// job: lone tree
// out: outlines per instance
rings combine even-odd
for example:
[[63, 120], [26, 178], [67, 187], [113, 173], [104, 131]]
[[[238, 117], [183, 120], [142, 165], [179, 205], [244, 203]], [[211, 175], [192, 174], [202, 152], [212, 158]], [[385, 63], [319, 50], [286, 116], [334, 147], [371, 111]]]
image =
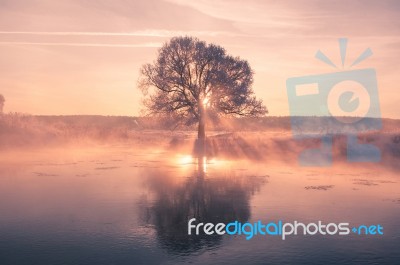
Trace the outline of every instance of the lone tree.
[[142, 65], [139, 85], [144, 95], [144, 104], [149, 115], [164, 115], [173, 116], [188, 125], [198, 123], [198, 139], [204, 144], [206, 117], [217, 117], [223, 115], [244, 116], [263, 116], [268, 112], [261, 100], [257, 100], [252, 89], [253, 73], [247, 61], [228, 55], [223, 47], [213, 44], [209, 44], [194, 37], [174, 37], [159, 50], [157, 60], [150, 64]]
[[3, 110], [5, 99], [4, 97], [1, 93], [0, 95], [0, 114], [4, 113], [3, 112]]

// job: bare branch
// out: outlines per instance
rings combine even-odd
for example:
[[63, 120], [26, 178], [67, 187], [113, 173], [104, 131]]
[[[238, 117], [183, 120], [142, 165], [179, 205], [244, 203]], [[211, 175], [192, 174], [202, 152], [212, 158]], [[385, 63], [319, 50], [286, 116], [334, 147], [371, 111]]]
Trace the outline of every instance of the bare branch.
[[251, 116], [263, 116], [269, 113], [261, 100], [256, 99], [252, 88], [253, 80], [253, 73], [247, 61], [227, 55], [223, 48], [213, 44], [209, 44], [192, 37], [174, 37], [159, 50], [158, 59], [151, 64], [144, 64], [141, 69], [138, 84], [144, 95], [144, 105], [148, 113], [155, 115], [173, 115], [180, 119], [184, 119], [186, 124], [198, 122], [203, 118], [200, 111], [203, 107], [203, 101], [206, 97], [208, 101], [207, 111], [216, 115]]

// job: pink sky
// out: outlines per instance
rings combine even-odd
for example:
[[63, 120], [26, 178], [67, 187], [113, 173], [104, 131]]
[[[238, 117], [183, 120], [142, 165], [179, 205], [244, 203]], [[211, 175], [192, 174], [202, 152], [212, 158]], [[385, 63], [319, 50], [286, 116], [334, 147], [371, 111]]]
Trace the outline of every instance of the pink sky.
[[400, 94], [397, 90], [400, 79], [399, 71], [400, 51], [400, 2], [396, 1], [240, 1], [185, 0], [146, 1], [102, 0], [98, 1], [44, 0], [31, 1], [15, 0], [0, 0], [0, 93], [6, 97], [5, 112], [13, 111], [34, 114], [76, 114], [139, 115], [141, 92], [136, 88], [140, 65], [154, 60], [159, 46], [173, 36], [190, 35], [224, 46], [230, 54], [247, 59], [255, 72], [254, 90], [259, 97], [263, 99], [272, 115], [288, 115], [288, 106], [286, 90], [286, 79], [290, 77], [333, 72], [342, 70], [329, 67], [314, 58], [316, 51], [320, 49], [340, 66], [340, 57], [337, 39], [343, 37], [349, 38], [345, 68], [368, 47], [372, 49], [374, 55], [358, 65], [353, 69], [376, 68], [382, 113], [383, 117], [400, 118], [399, 106]]

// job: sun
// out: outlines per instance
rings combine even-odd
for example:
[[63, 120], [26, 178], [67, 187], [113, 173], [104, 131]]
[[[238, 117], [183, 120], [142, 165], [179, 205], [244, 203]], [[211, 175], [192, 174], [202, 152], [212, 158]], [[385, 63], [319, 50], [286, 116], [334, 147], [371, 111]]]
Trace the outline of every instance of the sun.
[[206, 95], [202, 102], [204, 107], [206, 108], [209, 107], [210, 103], [210, 96], [208, 95]]

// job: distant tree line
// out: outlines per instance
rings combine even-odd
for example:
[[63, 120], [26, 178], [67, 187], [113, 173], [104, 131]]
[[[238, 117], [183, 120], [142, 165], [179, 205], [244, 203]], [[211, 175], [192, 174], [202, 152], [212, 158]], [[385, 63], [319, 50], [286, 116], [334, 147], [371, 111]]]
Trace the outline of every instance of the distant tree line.
[[3, 111], [5, 100], [4, 96], [1, 94], [0, 95], [0, 114], [4, 113], [3, 112]]

